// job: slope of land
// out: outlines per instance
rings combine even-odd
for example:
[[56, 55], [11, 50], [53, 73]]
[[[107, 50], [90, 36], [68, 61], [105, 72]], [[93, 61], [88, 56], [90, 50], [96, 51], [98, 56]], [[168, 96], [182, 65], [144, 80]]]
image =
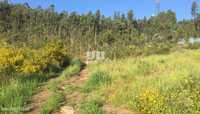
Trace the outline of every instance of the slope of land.
[[27, 114], [31, 114], [81, 114], [131, 114], [144, 113], [148, 114], [155, 113], [157, 114], [170, 113], [196, 114], [200, 112], [200, 50], [182, 50], [182, 51], [173, 53], [166, 55], [156, 55], [144, 57], [130, 58], [125, 59], [108, 61], [93, 63], [89, 64], [87, 67], [80, 71], [77, 67], [70, 67], [66, 69], [60, 77], [50, 80], [33, 98], [33, 103], [36, 108]]
[[84, 87], [87, 91], [86, 92], [88, 95], [86, 101], [94, 100], [99, 103], [104, 109], [105, 105], [109, 106], [105, 109], [112, 109], [112, 107], [120, 107], [133, 112], [143, 113], [150, 114], [161, 114], [166, 113], [181, 114], [195, 114], [200, 113], [200, 50], [184, 50], [166, 55], [156, 55], [144, 57], [131, 58], [119, 60], [109, 61], [102, 63], [97, 63], [89, 65], [89, 72], [92, 72], [90, 77]]

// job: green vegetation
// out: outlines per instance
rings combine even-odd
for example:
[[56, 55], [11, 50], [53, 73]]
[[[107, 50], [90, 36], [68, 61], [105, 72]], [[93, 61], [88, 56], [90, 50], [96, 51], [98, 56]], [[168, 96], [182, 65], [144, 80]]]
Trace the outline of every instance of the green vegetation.
[[80, 72], [80, 71], [84, 65], [84, 63], [83, 63], [79, 60], [78, 59], [74, 59], [73, 61], [72, 59], [71, 65], [66, 69], [62, 72], [61, 77], [66, 78], [68, 78]]
[[[44, 103], [40, 112], [42, 114], [48, 114], [57, 109], [64, 101], [63, 93], [66, 94], [74, 93], [78, 100], [83, 100], [80, 104], [69, 102], [78, 108], [81, 114], [100, 114], [104, 113], [102, 107], [107, 104], [116, 107], [133, 110], [135, 112], [147, 114], [196, 114], [200, 113], [200, 52], [198, 43], [191, 44], [177, 45], [179, 39], [181, 38], [187, 41], [189, 37], [200, 37], [200, 15], [198, 12], [198, 4], [193, 2], [191, 10], [193, 20], [187, 20], [177, 21], [175, 12], [169, 10], [164, 12], [160, 12], [158, 15], [142, 19], [135, 19], [133, 10], [128, 11], [127, 15], [115, 12], [113, 17], [104, 17], [98, 9], [95, 13], [89, 12], [86, 14], [81, 15], [74, 12], [63, 12], [59, 13], [54, 10], [55, 6], [53, 5], [46, 9], [38, 8], [31, 8], [26, 4], [12, 4], [5, 0], [0, 2], [0, 113], [13, 113], [20, 114], [27, 110], [33, 95], [37, 93], [37, 88], [43, 84], [52, 94], [48, 100]], [[95, 63], [89, 64], [89, 78], [81, 87], [74, 85], [64, 85], [64, 90], [61, 92], [58, 87], [62, 80], [67, 80], [77, 74], [85, 67], [81, 60], [86, 60], [85, 55], [85, 51], [105, 51], [107, 60]], [[59, 77], [52, 81], [47, 81], [51, 78], [59, 75]], [[80, 60], [73, 58], [82, 58]]]
[[85, 84], [83, 88], [84, 91], [87, 92], [88, 92], [97, 87], [101, 85], [110, 84], [111, 82], [111, 77], [105, 72], [98, 71], [98, 72], [93, 73]]
[[[11, 113], [10, 110], [11, 110], [16, 113], [16, 114], [22, 112], [20, 111], [24, 111], [28, 110], [29, 107], [24, 107], [27, 106], [29, 100], [31, 100], [31, 97], [35, 92], [36, 87], [38, 87], [38, 84], [42, 82], [41, 77], [37, 76], [33, 76], [35, 77], [29, 78], [25, 77], [21, 78], [18, 77], [10, 79], [9, 81], [3, 82], [1, 80], [0, 93], [0, 112], [4, 112]], [[45, 80], [44, 78], [43, 82]]]
[[66, 45], [65, 49], [67, 49], [69, 54], [77, 57], [84, 58], [84, 53], [88, 50], [102, 50], [106, 52], [106, 56], [112, 59], [115, 58], [123, 58], [129, 56], [148, 55], [160, 53], [167, 53], [176, 48], [177, 43], [180, 38], [188, 39], [190, 37], [196, 37], [200, 36], [200, 15], [198, 11], [198, 4], [194, 2], [191, 9], [191, 13], [194, 19], [188, 20], [182, 20], [178, 21], [176, 17], [176, 13], [170, 10], [158, 13], [160, 14], [148, 18], [144, 17], [143, 19], [135, 19], [134, 15], [134, 11], [130, 10], [126, 14], [118, 12], [114, 12], [114, 17], [105, 17], [99, 9], [95, 13], [91, 12], [81, 15], [76, 12], [72, 12], [70, 13], [66, 11], [59, 13], [55, 11], [55, 5], [51, 5], [46, 9], [42, 9], [41, 7], [35, 8], [30, 8], [27, 3], [23, 4], [11, 4], [6, 1], [0, 3], [0, 31], [1, 33], [0, 38], [4, 39], [10, 43], [15, 45], [20, 46], [26, 45], [28, 47], [35, 48], [35, 49], [39, 48], [49, 40], [53, 38], [62, 40], [62, 42]]
[[[118, 107], [127, 107], [132, 110], [147, 114], [161, 114], [165, 113], [180, 114], [196, 114], [200, 112], [200, 95], [199, 97], [200, 89], [200, 76], [200, 69], [199, 65], [200, 61], [199, 58], [200, 54], [199, 50], [194, 51], [185, 50], [173, 53], [168, 55], [155, 55], [147, 57], [143, 57], [124, 59], [116, 61], [110, 61], [100, 64], [93, 64], [89, 66], [90, 70], [94, 72], [106, 72], [111, 75], [100, 75], [103, 76], [111, 76], [112, 82], [109, 86], [98, 86], [98, 88], [92, 90], [89, 94], [88, 99], [98, 98], [102, 100], [104, 104], [106, 103], [111, 104]], [[91, 77], [92, 79], [94, 75], [92, 73]], [[98, 84], [99, 80], [94, 82]], [[96, 85], [93, 83], [94, 87]]]
[[102, 104], [101, 104], [98, 102], [94, 100], [89, 100], [91, 101], [85, 101], [81, 104], [80, 109], [80, 114], [103, 114], [103, 111], [101, 109]]
[[[58, 106], [62, 106], [60, 105], [65, 102], [65, 100], [62, 92], [60, 92], [58, 86], [62, 80], [65, 80], [76, 74], [80, 72], [81, 69], [84, 65], [81, 61], [77, 59], [73, 59], [71, 62], [70, 66], [69, 66], [64, 70], [63, 71], [61, 74], [57, 79], [50, 82], [48, 82], [47, 87], [52, 94], [45, 103], [45, 104], [42, 105], [42, 109], [40, 110], [40, 114], [48, 114], [54, 111], [60, 107]], [[66, 87], [65, 90], [65, 92], [69, 92], [73, 90], [75, 88], [70, 87]]]
[[42, 108], [40, 112], [40, 114], [50, 114], [50, 113], [58, 108], [64, 100], [64, 98], [62, 94], [57, 92], [58, 93], [54, 93], [42, 107]]
[[[69, 66], [71, 62], [71, 58], [68, 54], [66, 50], [64, 50], [63, 44], [58, 41], [59, 40], [53, 41], [54, 40], [49, 41], [41, 47], [37, 49], [38, 50], [29, 47], [23, 46], [20, 47], [12, 45], [8, 43], [1, 39], [0, 44], [1, 44], [0, 49], [0, 73], [1, 71], [0, 80], [0, 112], [15, 113], [21, 113], [25, 111], [29, 110], [30, 107], [28, 107], [32, 97], [36, 92], [38, 87], [39, 86], [50, 78], [51, 78], [62, 71], [65, 68]], [[80, 72], [80, 64], [76, 64], [72, 63], [77, 66], [76, 68], [76, 72]]]

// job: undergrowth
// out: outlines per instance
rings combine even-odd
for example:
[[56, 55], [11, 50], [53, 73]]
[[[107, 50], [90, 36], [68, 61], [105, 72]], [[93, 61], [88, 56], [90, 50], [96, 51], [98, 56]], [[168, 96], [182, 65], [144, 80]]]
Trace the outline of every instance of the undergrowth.
[[97, 87], [101, 85], [110, 84], [111, 82], [111, 78], [109, 74], [106, 72], [98, 71], [94, 73], [90, 76], [90, 77], [86, 82], [84, 86], [83, 87], [83, 91], [85, 92], [89, 92], [96, 88]]
[[[200, 62], [199, 58], [200, 54], [199, 50], [194, 51], [188, 50], [187, 51], [177, 52], [171, 54], [165, 55], [155, 55], [146, 57], [130, 58], [120, 60], [116, 61], [108, 61], [102, 64], [96, 63], [89, 66], [89, 70], [97, 73], [92, 74], [88, 81], [84, 87], [89, 92], [88, 98], [93, 98], [97, 96], [104, 100], [104, 104], [108, 103], [118, 107], [125, 107], [139, 113], [146, 114], [196, 114], [200, 113], [200, 65], [199, 67]], [[108, 86], [101, 86], [102, 83], [111, 81], [112, 83]], [[108, 77], [105, 73], [109, 74], [109, 79], [105, 79], [102, 77]]]
[[80, 108], [80, 114], [103, 114], [102, 108], [101, 110], [102, 104], [101, 103], [95, 100], [88, 100], [90, 101], [85, 101], [81, 103]]

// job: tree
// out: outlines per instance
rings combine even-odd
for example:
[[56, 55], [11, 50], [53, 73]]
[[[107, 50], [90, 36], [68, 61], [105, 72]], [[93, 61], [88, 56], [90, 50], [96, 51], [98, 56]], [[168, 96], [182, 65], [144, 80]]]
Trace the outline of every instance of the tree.
[[197, 18], [198, 10], [198, 6], [197, 2], [193, 1], [191, 11], [192, 17], [193, 15], [193, 20], [195, 27], [196, 31], [198, 29], [197, 26], [197, 20], [196, 22]]
[[121, 21], [125, 21], [126, 19], [125, 14], [123, 12], [121, 15]]
[[49, 7], [49, 11], [52, 12], [56, 11], [55, 10], [55, 5], [53, 4], [52, 3]]
[[114, 20], [116, 20], [120, 19], [120, 12], [114, 12]]
[[[161, 42], [163, 46], [164, 45], [168, 45], [164, 42], [174, 41], [175, 38], [185, 37], [192, 36], [200, 36], [200, 32], [196, 31], [200, 29], [200, 17], [197, 11], [198, 7], [197, 3], [194, 2], [192, 8], [192, 14], [195, 19], [196, 28], [192, 20], [185, 20], [177, 22], [176, 18], [176, 14], [170, 10], [163, 12], [159, 13], [157, 16], [153, 16], [149, 18], [139, 19], [134, 19], [134, 12], [130, 9], [125, 16], [125, 13], [115, 12], [113, 17], [104, 17], [98, 9], [96, 12], [90, 12], [86, 14], [81, 14], [81, 15], [76, 12], [72, 12], [68, 14], [67, 12], [62, 12], [60, 13], [55, 11], [55, 6], [53, 5], [49, 6], [46, 10], [40, 7], [36, 8], [30, 8], [28, 4], [11, 4], [4, 2], [0, 2], [0, 31], [2, 35], [6, 37], [9, 41], [13, 41], [12, 44], [16, 41], [25, 43], [29, 44], [34, 47], [39, 47], [49, 39], [54, 37], [61, 38], [66, 45], [68, 45], [68, 49], [70, 54], [78, 53], [89, 48], [98, 50], [98, 49], [107, 51], [105, 53], [115, 53], [110, 55], [112, 56], [121, 55], [125, 56], [132, 55], [138, 55], [135, 51], [131, 51], [129, 47], [133, 46], [139, 49], [138, 53], [143, 54], [143, 47], [154, 42], [159, 46]], [[160, 36], [155, 38], [151, 36]], [[112, 52], [116, 50], [120, 50], [117, 52]], [[111, 50], [112, 47], [115, 50]], [[171, 44], [175, 44], [174, 42]]]
[[127, 14], [128, 22], [128, 30], [130, 34], [131, 32], [133, 21], [133, 17], [134, 15], [132, 10], [129, 10]]
[[129, 10], [127, 14], [128, 19], [129, 23], [132, 23], [134, 15], [133, 12], [133, 10]]
[[0, 32], [7, 32], [8, 27], [9, 29], [10, 23], [10, 17], [11, 9], [11, 5], [9, 5], [7, 0], [3, 0], [5, 1], [1, 1], [0, 4]]
[[99, 33], [100, 27], [101, 14], [100, 10], [97, 10], [95, 14], [95, 19], [94, 28], [95, 42], [95, 47], [97, 47], [97, 34]]

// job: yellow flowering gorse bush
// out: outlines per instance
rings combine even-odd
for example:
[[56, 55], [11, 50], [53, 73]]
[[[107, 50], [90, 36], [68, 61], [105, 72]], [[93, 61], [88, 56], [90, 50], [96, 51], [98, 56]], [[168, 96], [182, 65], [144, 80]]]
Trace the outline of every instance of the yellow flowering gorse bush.
[[34, 49], [26, 47], [21, 47], [21, 48], [13, 46], [13, 45], [5, 43], [5, 41], [0, 41], [0, 44], [4, 44], [0, 46], [0, 71], [3, 72], [15, 72], [27, 74], [37, 73], [42, 72], [40, 73], [49, 72], [57, 72], [61, 70], [69, 64], [70, 59], [62, 43], [58, 41], [50, 41], [45, 45], [42, 47], [38, 49]]
[[17, 49], [12, 47], [4, 47], [0, 48], [0, 71], [6, 71], [11, 70], [11, 71], [15, 70], [14, 71], [18, 69], [23, 63], [24, 58], [24, 54], [22, 50], [21, 49]]

